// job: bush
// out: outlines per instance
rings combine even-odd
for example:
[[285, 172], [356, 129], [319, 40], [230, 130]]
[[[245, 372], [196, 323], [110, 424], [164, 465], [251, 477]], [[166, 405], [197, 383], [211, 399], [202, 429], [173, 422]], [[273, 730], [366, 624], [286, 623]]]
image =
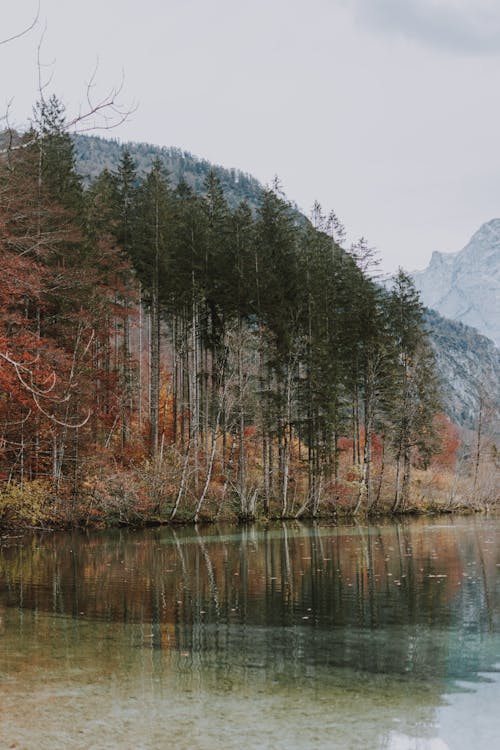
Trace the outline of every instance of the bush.
[[51, 490], [51, 485], [44, 480], [35, 480], [30, 482], [12, 484], [3, 488], [0, 492], [0, 525], [7, 526], [43, 526], [54, 523], [54, 500]]

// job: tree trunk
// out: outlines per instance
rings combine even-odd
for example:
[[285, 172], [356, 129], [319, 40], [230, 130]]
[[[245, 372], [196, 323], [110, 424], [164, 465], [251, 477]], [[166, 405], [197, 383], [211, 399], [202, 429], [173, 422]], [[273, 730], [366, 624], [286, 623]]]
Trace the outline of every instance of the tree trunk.
[[156, 460], [158, 452], [159, 414], [159, 391], [160, 385], [159, 381], [160, 369], [160, 327], [159, 312], [158, 285], [157, 280], [153, 282], [151, 305], [151, 312], [150, 316], [151, 326], [150, 355], [150, 432], [149, 436], [150, 450], [150, 455]]
[[195, 492], [198, 493], [198, 484], [199, 480], [198, 473], [199, 447], [199, 400], [198, 377], [198, 323], [197, 308], [194, 290], [195, 285], [194, 270], [192, 276], [192, 284], [193, 288], [192, 299], [191, 343], [192, 353], [192, 361], [190, 371], [190, 392], [191, 432], [193, 445], [194, 461], [194, 482]]
[[473, 489], [475, 492], [477, 485], [478, 481], [479, 471], [481, 456], [481, 449], [483, 413], [483, 407], [484, 403], [483, 398], [480, 394], [479, 401], [478, 422], [477, 426], [476, 437], [476, 453], [475, 457], [474, 472]]

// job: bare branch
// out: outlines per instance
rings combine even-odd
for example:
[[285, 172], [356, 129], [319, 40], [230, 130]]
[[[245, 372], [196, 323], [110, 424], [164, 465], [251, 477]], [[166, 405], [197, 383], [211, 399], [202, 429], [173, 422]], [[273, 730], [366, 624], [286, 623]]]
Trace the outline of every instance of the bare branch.
[[[51, 421], [61, 426], [73, 429], [81, 428], [87, 423], [91, 415], [91, 410], [88, 410], [87, 416], [82, 420], [76, 423], [66, 422], [57, 418], [53, 413], [50, 413], [41, 405], [40, 398], [55, 404], [60, 404], [68, 402], [70, 398], [69, 388], [71, 388], [72, 382], [63, 398], [50, 398], [48, 395], [53, 389], [56, 383], [56, 376], [54, 371], [45, 381], [50, 380], [51, 384], [47, 389], [43, 390], [27, 382], [22, 373], [28, 373], [32, 380], [32, 373], [25, 365], [21, 364], [15, 360], [6, 353], [0, 352], [0, 357], [13, 366], [19, 380], [22, 385], [31, 395], [38, 410]], [[93, 332], [85, 351], [87, 352], [95, 332]], [[27, 419], [31, 413], [31, 409], [28, 415]]]
[[[29, 409], [28, 412], [24, 418], [19, 421], [9, 422], [8, 421], [4, 422], [4, 428], [6, 427], [10, 427], [20, 425], [24, 425], [28, 420], [32, 413], [32, 409]], [[6, 441], [5, 437], [3, 437], [1, 442], [5, 443], [8, 442], [12, 442], [10, 441]]]
[[49, 87], [53, 77], [53, 70], [45, 83], [42, 78], [42, 68], [46, 68], [53, 67], [55, 63], [55, 59], [50, 63], [41, 63], [41, 51], [47, 28], [46, 22], [45, 24], [37, 47], [37, 60], [38, 82], [38, 87], [40, 100], [42, 103], [45, 101], [43, 92]]
[[8, 100], [5, 114], [1, 116], [0, 117], [0, 122], [5, 122], [10, 136], [11, 132], [11, 129], [9, 125], [9, 114], [12, 104], [13, 100], [13, 96], [12, 98]]
[[[0, 357], [13, 366], [20, 383], [31, 393], [46, 398], [53, 389], [55, 387], [56, 379], [55, 373], [52, 373], [45, 381], [50, 380], [51, 384], [45, 389], [39, 388], [31, 384], [27, 383], [22, 373], [29, 375], [32, 381], [32, 371], [28, 369], [25, 365], [10, 357], [9, 352], [0, 352]], [[33, 364], [37, 361], [35, 360], [29, 364]]]
[[124, 75], [122, 70], [122, 77], [118, 86], [112, 88], [106, 95], [95, 101], [92, 96], [92, 90], [95, 86], [95, 80], [98, 64], [97, 63], [87, 87], [86, 96], [87, 111], [80, 110], [76, 116], [66, 124], [66, 129], [81, 133], [98, 130], [113, 130], [127, 120], [139, 107], [136, 103], [126, 107], [117, 101], [124, 87]]
[[[78, 113], [64, 124], [64, 132], [84, 133], [99, 130], [106, 131], [115, 129], [125, 122], [138, 108], [138, 104], [133, 102], [128, 106], [119, 102], [119, 98], [123, 90], [124, 84], [124, 71], [121, 72], [121, 79], [118, 85], [113, 87], [103, 97], [94, 99], [93, 91], [96, 87], [96, 78], [99, 65], [98, 59], [87, 84], [85, 107], [80, 107]], [[45, 24], [37, 48], [37, 64], [39, 101], [43, 106], [46, 102], [45, 92], [52, 82], [53, 72], [45, 81], [43, 75], [43, 69], [53, 67], [55, 60], [49, 63], [43, 63], [41, 59], [41, 52], [46, 30]], [[9, 139], [7, 147], [0, 148], [0, 156], [17, 150], [29, 148], [45, 135], [42, 133], [35, 133], [34, 137], [22, 143], [13, 144], [14, 131], [9, 129]], [[0, 117], [0, 121], [8, 121], [8, 113]], [[37, 131], [37, 123], [33, 122], [34, 130]]]
[[95, 337], [95, 331], [96, 330], [92, 329], [91, 334], [89, 338], [89, 340], [83, 352], [82, 356], [86, 356]]
[[36, 14], [31, 24], [27, 27], [21, 31], [11, 36], [0, 41], [0, 46], [20, 38], [24, 36], [35, 27], [38, 22], [40, 14], [40, 0], [39, 0]]
[[[83, 427], [87, 423], [90, 418], [91, 414], [91, 410], [89, 409], [86, 417], [81, 421], [77, 423], [67, 423], [63, 421], [58, 419], [55, 415], [48, 412], [42, 407], [38, 399], [34, 393], [33, 395], [33, 399], [37, 407], [41, 413], [53, 422], [59, 425], [67, 428], [76, 429]], [[67, 400], [68, 397], [62, 400]]]

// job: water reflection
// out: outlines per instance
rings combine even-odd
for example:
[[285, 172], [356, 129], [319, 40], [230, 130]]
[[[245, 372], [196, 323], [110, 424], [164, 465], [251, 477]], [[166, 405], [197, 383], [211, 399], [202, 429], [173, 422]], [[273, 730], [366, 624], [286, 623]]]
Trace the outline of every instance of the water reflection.
[[[135, 717], [121, 741], [126, 742], [167, 703], [177, 732], [175, 747], [237, 747], [244, 736], [246, 747], [366, 747], [381, 748], [446, 747], [447, 740], [438, 725], [446, 722], [446, 710], [479, 690], [500, 699], [498, 682], [483, 683], [497, 668], [500, 624], [499, 553], [500, 526], [496, 520], [456, 519], [432, 523], [421, 521], [398, 525], [327, 527], [295, 524], [237, 530], [224, 528], [164, 529], [34, 537], [0, 548], [0, 697], [15, 702], [21, 683], [32, 682], [39, 693], [41, 680], [49, 675], [57, 687], [76, 691], [77, 705], [66, 704], [66, 711], [82, 718], [85, 740], [102, 706], [111, 704], [122, 728], [127, 711]], [[143, 747], [166, 747], [144, 727]], [[193, 727], [192, 700], [202, 704], [200, 724]], [[136, 715], [128, 692], [141, 694], [141, 711]], [[100, 695], [99, 684], [109, 692], [110, 680], [115, 687], [110, 699]], [[41, 697], [31, 709], [36, 716], [42, 709]], [[86, 684], [94, 685], [92, 696], [85, 694]]]

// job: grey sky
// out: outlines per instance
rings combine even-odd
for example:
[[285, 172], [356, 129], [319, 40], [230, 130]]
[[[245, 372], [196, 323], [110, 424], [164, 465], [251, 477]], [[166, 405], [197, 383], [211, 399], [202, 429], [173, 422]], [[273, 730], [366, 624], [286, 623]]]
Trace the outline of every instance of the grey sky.
[[[181, 147], [226, 166], [237, 166], [267, 183], [278, 173], [289, 196], [307, 212], [316, 198], [327, 210], [334, 209], [347, 226], [350, 240], [363, 235], [381, 251], [384, 269], [424, 267], [433, 250], [453, 251], [461, 248], [480, 224], [500, 214], [500, 4], [495, 0], [196, 0], [65, 0], [42, 0], [41, 16], [47, 25], [41, 55], [53, 77], [50, 87], [75, 111], [84, 98], [85, 85], [99, 56], [98, 87], [103, 91], [125, 74], [124, 102], [137, 100], [139, 109], [111, 136]], [[2, 76], [0, 104], [12, 98], [11, 118], [18, 125], [26, 121], [37, 92], [36, 50], [43, 22], [36, 31], [0, 49]], [[6, 37], [30, 20], [37, 1], [25, 0], [3, 10], [0, 37]]]
[[500, 6], [497, 0], [351, 0], [346, 0], [345, 5], [351, 5], [354, 9], [358, 20], [369, 27], [391, 34], [396, 33], [426, 45], [460, 54], [487, 54], [500, 52]]

